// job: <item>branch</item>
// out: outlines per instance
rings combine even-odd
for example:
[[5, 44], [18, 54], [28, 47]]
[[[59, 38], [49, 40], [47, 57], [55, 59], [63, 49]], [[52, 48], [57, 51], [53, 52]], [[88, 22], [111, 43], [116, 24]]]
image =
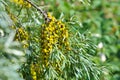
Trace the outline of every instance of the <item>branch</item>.
[[47, 13], [40, 8], [29, 0], [24, 0], [33, 6], [35, 8], [42, 14], [45, 19], [46, 22], [49, 22], [51, 19], [48, 18]]

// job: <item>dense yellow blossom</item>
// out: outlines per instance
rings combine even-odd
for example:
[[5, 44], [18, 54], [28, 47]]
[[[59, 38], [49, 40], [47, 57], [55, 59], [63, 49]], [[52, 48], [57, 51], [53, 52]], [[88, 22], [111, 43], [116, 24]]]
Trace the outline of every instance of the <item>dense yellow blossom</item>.
[[[48, 23], [42, 25], [41, 36], [40, 35], [41, 40], [40, 43], [41, 41], [41, 46], [42, 60], [42, 64], [44, 67], [48, 67], [50, 63], [49, 60], [50, 55], [51, 55], [55, 45], [58, 45], [56, 46], [60, 49], [64, 48], [66, 51], [69, 50], [70, 50], [68, 39], [68, 31], [66, 27], [65, 28], [65, 24], [60, 21], [56, 19], [54, 18], [56, 17], [51, 16], [49, 12], [47, 15], [50, 20]], [[54, 64], [50, 64], [53, 65], [55, 69], [59, 72], [61, 72], [60, 66], [62, 65], [59, 64], [60, 62], [61, 61], [57, 62]]]
[[40, 76], [41, 69], [40, 71], [40, 66], [39, 65], [41, 64], [34, 62], [33, 61], [30, 65], [30, 73], [32, 77], [32, 80], [40, 80], [40, 79], [41, 74]]
[[10, 0], [13, 2], [19, 5], [21, 5], [25, 7], [30, 8], [31, 6], [32, 5], [27, 2], [23, 0]]
[[27, 48], [29, 45], [28, 46], [28, 41], [29, 37], [27, 32], [21, 27], [17, 29], [16, 32], [14, 40], [19, 41], [23, 44], [23, 48]]
[[30, 67], [30, 69], [33, 80], [37, 80], [37, 74], [35, 69], [35, 65], [32, 63]]

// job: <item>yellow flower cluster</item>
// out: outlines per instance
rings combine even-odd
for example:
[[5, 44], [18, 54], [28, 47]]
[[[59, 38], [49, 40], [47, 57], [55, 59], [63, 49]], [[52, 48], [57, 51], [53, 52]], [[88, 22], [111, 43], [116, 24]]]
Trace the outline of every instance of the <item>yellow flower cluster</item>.
[[32, 78], [32, 80], [40, 80], [40, 70], [39, 63], [31, 63], [30, 66], [30, 71]]
[[65, 26], [66, 25], [61, 22], [62, 21], [57, 21], [57, 26], [59, 38], [58, 39], [58, 46], [60, 49], [64, 47], [65, 47], [66, 50], [70, 50], [68, 39], [68, 31]]
[[67, 49], [69, 48], [68, 35], [68, 31], [65, 26], [65, 24], [64, 24], [60, 21], [56, 20], [55, 17], [51, 16], [49, 12], [47, 15], [50, 20], [48, 23], [42, 25], [41, 37], [40, 35], [41, 39], [41, 48], [43, 63], [43, 65], [46, 67], [50, 64], [48, 60], [49, 60], [50, 53], [52, 53], [53, 48], [56, 44], [58, 48], [59, 46], [59, 49], [62, 49], [63, 46], [66, 50]]
[[27, 48], [28, 47], [28, 43], [27, 42], [29, 38], [28, 33], [21, 27], [17, 29], [16, 32], [14, 40], [19, 41], [23, 44], [23, 48]]
[[35, 65], [32, 63], [30, 67], [30, 69], [33, 80], [37, 80], [37, 74], [35, 69]]
[[31, 6], [32, 5], [27, 2], [23, 0], [10, 0], [13, 2], [19, 5], [21, 5], [25, 7], [30, 8]]

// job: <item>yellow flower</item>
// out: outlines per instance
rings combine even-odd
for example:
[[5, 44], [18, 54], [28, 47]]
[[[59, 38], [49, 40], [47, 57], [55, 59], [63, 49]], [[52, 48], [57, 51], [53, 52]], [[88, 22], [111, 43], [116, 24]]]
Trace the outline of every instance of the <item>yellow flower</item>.
[[24, 4], [24, 1], [22, 0], [18, 0], [18, 4]]
[[44, 49], [43, 50], [44, 53], [48, 52], [48, 50]]
[[19, 1], [17, 0], [11, 0], [9, 1], [17, 3]]
[[33, 76], [33, 80], [37, 80], [37, 77], [35, 76]]
[[25, 4], [27, 8], [30, 8], [31, 6], [32, 5], [26, 2]]
[[25, 0], [11, 0], [11, 2], [13, 2], [19, 5], [21, 5], [25, 7], [30, 8], [31, 7], [31, 3], [30, 5], [29, 3], [24, 1]]
[[66, 38], [68, 38], [68, 30], [65, 31]]
[[35, 64], [32, 63], [30, 66], [30, 69], [33, 80], [37, 80], [37, 75], [35, 69]]
[[25, 29], [21, 27], [17, 29], [16, 32], [14, 39], [15, 40], [21, 42], [23, 46], [23, 48], [27, 48], [29, 45], [28, 44], [28, 40], [29, 38], [28, 33], [24, 30]]
[[36, 75], [36, 72], [33, 72], [32, 75]]
[[[60, 21], [58, 21], [55, 19], [56, 18], [50, 15], [52, 14], [48, 13], [47, 14], [48, 18], [52, 20], [51, 21], [47, 23], [42, 25], [41, 36], [40, 35], [41, 41], [41, 52], [42, 56], [41, 56], [43, 60], [42, 64], [44, 67], [48, 67], [48, 66], [50, 62], [49, 63], [49, 58], [52, 53], [52, 52], [54, 49], [55, 44], [57, 44], [57, 47], [59, 47], [59, 49], [62, 49], [64, 45], [65, 47], [66, 48], [64, 49], [69, 50], [69, 43], [67, 37], [68, 39], [68, 31], [65, 25], [65, 24]], [[61, 66], [57, 64], [56, 63], [56, 68], [59, 72], [61, 69], [59, 67]]]

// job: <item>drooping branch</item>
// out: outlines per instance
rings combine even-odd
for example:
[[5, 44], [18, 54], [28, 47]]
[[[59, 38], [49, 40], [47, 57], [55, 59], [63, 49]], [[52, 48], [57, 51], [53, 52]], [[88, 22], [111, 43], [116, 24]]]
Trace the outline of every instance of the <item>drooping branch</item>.
[[32, 6], [36, 9], [42, 14], [45, 19], [46, 22], [49, 22], [51, 20], [47, 17], [47, 13], [40, 8], [32, 2], [29, 0], [24, 0], [30, 4], [32, 5], [30, 6]]

